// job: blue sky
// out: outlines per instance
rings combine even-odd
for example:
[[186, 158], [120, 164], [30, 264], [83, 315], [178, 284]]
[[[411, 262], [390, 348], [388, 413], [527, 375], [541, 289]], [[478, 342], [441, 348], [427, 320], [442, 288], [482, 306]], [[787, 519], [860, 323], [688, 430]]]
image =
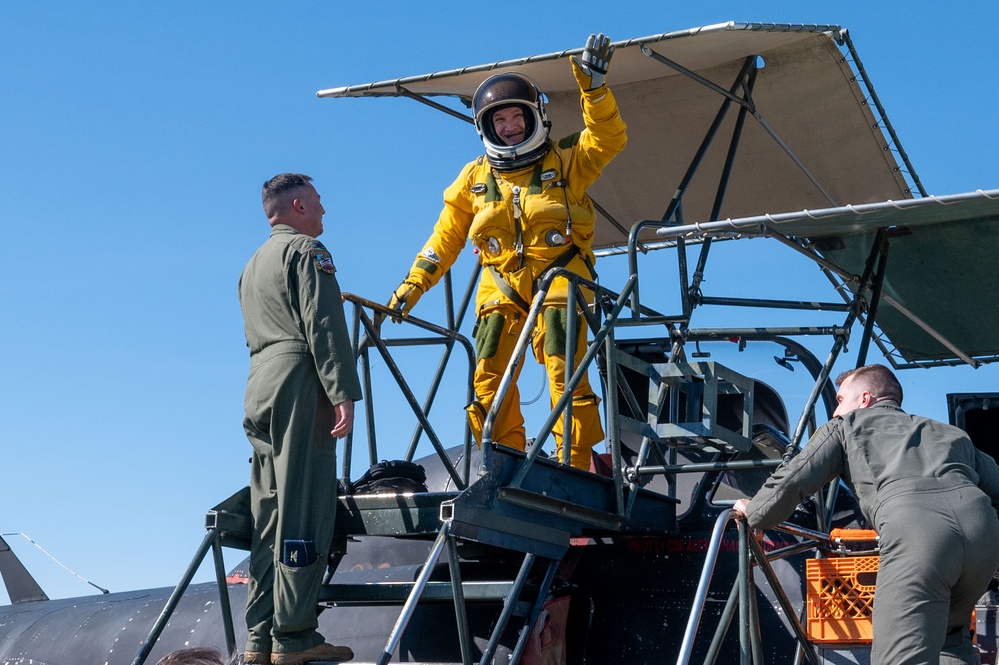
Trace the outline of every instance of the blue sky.
[[[318, 100], [318, 90], [579, 47], [591, 31], [622, 39], [733, 20], [790, 23], [834, 23], [846, 26], [899, 135], [930, 194], [947, 194], [999, 187], [995, 40], [999, 6], [994, 2], [748, 2], [646, 3], [624, 1], [553, 3], [532, 13], [517, 3], [173, 2], [0, 2], [0, 296], [0, 455], [4, 489], [0, 533], [23, 532], [78, 574], [114, 591], [175, 584], [202, 538], [204, 512], [247, 483], [249, 447], [242, 432], [242, 397], [248, 363], [236, 293], [239, 271], [268, 232], [258, 199], [261, 182], [281, 171], [300, 171], [313, 175], [327, 211], [324, 240], [334, 255], [343, 289], [383, 302], [402, 278], [436, 219], [443, 189], [482, 148], [471, 127], [406, 100]], [[946, 419], [943, 391], [999, 390], [995, 368], [903, 375], [915, 411]], [[6, 537], [53, 598], [94, 591], [16, 535]], [[413, 429], [388, 420], [379, 425], [380, 457], [400, 457]], [[543, 385], [529, 375], [522, 390], [526, 400]], [[415, 312], [429, 317], [436, 295]]]

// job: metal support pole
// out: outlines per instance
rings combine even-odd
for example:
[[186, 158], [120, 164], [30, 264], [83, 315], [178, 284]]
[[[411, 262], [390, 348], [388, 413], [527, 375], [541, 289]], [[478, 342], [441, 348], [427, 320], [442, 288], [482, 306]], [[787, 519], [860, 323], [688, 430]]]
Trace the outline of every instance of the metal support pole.
[[442, 527], [427, 559], [403, 607], [399, 617], [390, 634], [386, 645], [377, 660], [377, 665], [387, 665], [399, 644], [401, 637], [417, 606], [419, 598], [430, 579], [434, 567], [443, 551], [450, 527], [450, 522], [446, 522]]
[[[565, 346], [564, 388], [566, 392], [574, 393], [574, 388], [570, 391], [570, 382], [575, 370], [575, 358], [577, 337], [575, 333], [578, 320], [576, 309], [577, 281], [571, 278], [567, 283], [566, 337]], [[573, 424], [572, 420], [573, 408], [573, 400], [569, 399], [566, 404], [563, 416], [562, 455], [562, 464], [571, 466], [572, 450], [572, 436]]]
[[551, 559], [541, 584], [538, 595], [531, 608], [509, 661], [510, 665], [518, 665], [532, 633], [535, 624], [540, 614], [559, 565], [559, 561]]
[[[559, 414], [563, 411], [566, 401], [571, 399], [573, 390], [589, 367], [599, 348], [611, 333], [621, 311], [625, 306], [637, 282], [637, 275], [631, 275], [606, 319], [594, 337], [561, 398], [557, 401], [542, 427], [534, 445], [528, 453], [524, 463], [509, 485], [511, 487], [518, 487], [526, 477], [529, 465], [536, 459]], [[548, 270], [536, 297], [536, 303], [547, 291], [547, 286], [554, 277], [563, 274], [570, 276], [575, 274], [561, 268]], [[600, 291], [600, 287], [592, 282], [586, 282], [587, 288], [593, 289], [595, 293]], [[511, 370], [509, 365], [503, 381], [506, 381]], [[486, 437], [483, 433], [483, 448], [486, 444]], [[536, 313], [536, 308], [532, 306], [532, 313]], [[499, 392], [495, 398], [499, 400]], [[519, 347], [522, 340], [518, 340]], [[494, 402], [493, 408], [497, 408]]]
[[738, 540], [738, 577], [739, 599], [739, 618], [738, 625], [739, 631], [740, 665], [750, 665], [751, 655], [749, 642], [750, 588], [750, 570], [745, 520], [737, 520]]
[[219, 532], [214, 529], [209, 529], [180, 581], [172, 593], [133, 661], [131, 665], [143, 665], [145, 661], [162, 632], [205, 557], [209, 549], [220, 536]]
[[618, 366], [616, 355], [614, 328], [610, 327], [604, 340], [607, 363], [607, 382], [606, 407], [607, 433], [612, 470], [612, 475], [614, 486], [615, 510], [617, 515], [625, 515], [625, 507], [623, 494], [624, 481], [622, 465], [621, 438], [619, 421], [618, 388]]
[[[748, 105], [741, 105], [737, 116], [725, 162], [719, 182], [709, 221], [716, 221], [719, 217], [745, 123], [746, 116], [749, 109]], [[713, 238], [709, 236], [704, 239], [700, 249], [698, 261], [693, 274], [691, 283], [688, 289], [690, 295], [688, 303], [692, 300], [694, 306], [701, 304], [700, 286], [703, 280], [704, 273]], [[747, 73], [744, 91], [746, 98], [750, 99], [758, 73], [756, 59], [752, 57], [752, 64]], [[692, 307], [683, 311], [689, 317], [692, 311]]]
[[459, 642], [463, 665], [471, 665], [471, 641], [461, 576], [459, 560], [455, 539], [447, 538], [448, 561], [455, 606], [457, 628], [459, 635]]
[[739, 596], [739, 591], [738, 586], [734, 585], [730, 591], [729, 596], [704, 660], [704, 665], [713, 665], [716, 661], [725, 636], [730, 626]]
[[492, 659], [501, 637], [512, 614], [519, 597], [527, 581], [529, 573], [535, 559], [535, 555], [527, 553], [511, 590], [504, 602], [503, 607], [484, 650], [479, 665], [488, 665]]
[[766, 578], [795, 635], [805, 654], [806, 659], [813, 665], [819, 665], [817, 656], [805, 630], [801, 623], [776, 574], [770, 565], [766, 555], [755, 538], [749, 538], [748, 543], [751, 554]]
[[695, 594], [677, 661], [677, 665], [688, 665], [693, 649], [694, 640], [700, 621], [717, 558], [724, 532], [729, 520], [733, 519], [735, 514], [733, 510], [726, 510], [719, 514], [716, 520]]
[[[802, 438], [809, 415], [814, 408], [823, 387], [840, 352], [845, 345], [846, 336], [840, 335], [835, 338], [833, 346], [816, 382], [811, 391], [794, 432], [785, 458], [789, 458], [791, 453], [796, 450]], [[880, 247], [887, 233], [887, 229], [881, 228], [878, 232], [871, 251], [868, 256], [863, 274], [860, 279], [851, 309], [843, 325], [844, 330], [849, 331], [860, 312], [862, 305], [862, 299], [873, 274], [875, 263], [880, 254]]]
[[369, 318], [362, 311], [361, 321], [365, 328], [368, 338], [373, 341], [387, 367], [395, 378], [406, 400], [417, 419], [426, 432], [436, 452], [444, 464], [446, 470], [459, 489], [463, 489], [467, 486], [459, 476], [447, 456], [445, 449], [405, 380], [402, 374], [387, 348], [378, 335], [375, 327]]
[[227, 653], [231, 657], [236, 653], [236, 642], [231, 605], [228, 589], [221, 539], [217, 537], [212, 542], [213, 557], [215, 566], [216, 580], [219, 591], [219, 602], [223, 618], [223, 625], [226, 641]]
[[873, 289], [865, 323], [864, 331], [861, 340], [856, 367], [861, 367], [866, 364], [866, 360], [872, 335], [879, 303], [881, 298], [886, 271], [889, 245], [886, 235], [882, 242], [877, 271], [874, 278]]
[[[679, 204], [682, 197], [719, 129], [732, 103], [746, 104], [747, 102], [736, 97], [735, 93], [742, 84], [751, 67], [755, 67], [755, 56], [747, 59], [730, 89], [727, 93], [719, 88], [725, 98], [705, 136], [690, 163], [686, 172], [677, 188], [660, 221], [657, 225], [666, 226], [666, 222], [672, 217]], [[638, 235], [643, 228], [657, 223], [650, 220], [646, 220], [633, 225], [629, 233], [628, 251], [629, 261], [629, 274], [638, 275], [637, 257]], [[633, 291], [631, 309], [636, 313], [641, 310], [638, 287]], [[642, 50], [644, 55], [658, 59], [658, 54], [643, 45]], [[687, 284], [681, 284], [681, 297], [683, 299]]]

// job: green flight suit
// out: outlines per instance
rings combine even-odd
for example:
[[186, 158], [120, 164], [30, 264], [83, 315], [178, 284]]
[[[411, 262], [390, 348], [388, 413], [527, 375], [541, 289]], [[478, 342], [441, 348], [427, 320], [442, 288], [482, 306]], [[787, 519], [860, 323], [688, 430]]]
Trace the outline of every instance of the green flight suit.
[[872, 665], [976, 663], [968, 631], [973, 607], [999, 566], [999, 519], [994, 508], [999, 502], [999, 467], [993, 459], [975, 448], [965, 432], [955, 427], [906, 413], [892, 402], [884, 402], [837, 417], [816, 431], [801, 453], [773, 474], [747, 507], [748, 524], [755, 528], [770, 528], [790, 516], [801, 501], [838, 476], [853, 490], [868, 521], [879, 532], [881, 549], [873, 616]]
[[[333, 535], [337, 479], [335, 438], [330, 433], [335, 423], [333, 404], [362, 398], [335, 270], [329, 253], [320, 242], [285, 225], [277, 225], [243, 270], [238, 286], [251, 365], [245, 398], [244, 429], [253, 448], [250, 488], [254, 528], [246, 616], [249, 633], [247, 649], [262, 652], [302, 652], [325, 642], [317, 630], [317, 600]], [[313, 541], [317, 558], [310, 564], [286, 565], [282, 558], [285, 540]]]

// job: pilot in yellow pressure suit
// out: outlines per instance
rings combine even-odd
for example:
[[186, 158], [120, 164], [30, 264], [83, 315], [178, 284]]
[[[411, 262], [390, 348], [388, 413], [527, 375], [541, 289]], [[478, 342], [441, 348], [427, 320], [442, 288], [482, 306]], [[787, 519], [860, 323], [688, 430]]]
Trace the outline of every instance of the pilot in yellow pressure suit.
[[[549, 268], [561, 266], [587, 279], [594, 279], [592, 244], [595, 215], [587, 190], [607, 165], [626, 145], [626, 130], [614, 98], [603, 80], [614, 48], [603, 34], [589, 37], [581, 59], [571, 58], [572, 70], [580, 86], [585, 130], [554, 142], [548, 136], [550, 127], [541, 91], [529, 77], [513, 72], [491, 76], [478, 87], [472, 100], [476, 126], [487, 153], [466, 166], [444, 194], [445, 205], [433, 233], [388, 305], [405, 317], [425, 291], [437, 283], [454, 262], [468, 238], [473, 242], [484, 270], [477, 293], [475, 400], [468, 408], [469, 422], [480, 445], [483, 423], [527, 317], [536, 282]], [[566, 279], [556, 279], [550, 288], [531, 341], [536, 359], [547, 367], [552, 405], [561, 397], [565, 385]], [[596, 396], [585, 376], [573, 393], [571, 465], [588, 470], [592, 447], [604, 438]], [[507, 394], [492, 430], [492, 441], [524, 451], [525, 429], [519, 406], [519, 394], [514, 383]], [[586, 326], [580, 324], [576, 343], [575, 366], [580, 362], [586, 350]], [[562, 456], [562, 420], [554, 428], [560, 460]]]

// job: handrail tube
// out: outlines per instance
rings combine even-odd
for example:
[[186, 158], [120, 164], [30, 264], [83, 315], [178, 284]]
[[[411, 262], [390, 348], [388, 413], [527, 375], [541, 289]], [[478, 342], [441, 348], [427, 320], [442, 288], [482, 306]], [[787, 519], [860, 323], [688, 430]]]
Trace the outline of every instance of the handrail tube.
[[[575, 333], [578, 318], [576, 310], [576, 302], [577, 290], [575, 281], [570, 280], [567, 285], [566, 294], [566, 333], [564, 359], [564, 371], [563, 384], [566, 392], [574, 393], [575, 386], [571, 382], [575, 369], [574, 367], [577, 337]], [[567, 466], [571, 465], [572, 452], [571, 447], [573, 424], [572, 420], [573, 406], [573, 400], [569, 399], [566, 403], [563, 413], [563, 429], [562, 464]], [[565, 442], [569, 442], [568, 447]]]
[[[594, 291], [594, 297], [603, 290], [600, 286], [564, 268], [552, 268], [544, 273], [539, 283], [526, 319], [500, 383], [484, 422], [482, 436], [482, 447], [484, 452], [492, 442], [492, 430], [495, 419], [523, 358], [530, 337], [533, 333], [534, 328], [552, 282], [558, 276], [564, 276], [568, 281], [567, 289], [581, 282]], [[593, 356], [588, 353], [580, 367], [587, 367]], [[578, 378], [575, 383], [565, 385], [565, 391], [570, 394], [578, 382]], [[543, 437], [541, 443], [532, 447], [531, 451], [539, 451], [543, 442]], [[484, 459], [481, 467], [487, 466]], [[555, 407], [553, 413], [561, 411]]]
[[788, 300], [766, 299], [735, 298], [729, 297], [701, 296], [699, 300], [702, 305], [730, 306], [735, 307], [751, 307], [781, 309], [793, 309], [811, 311], [849, 311], [849, 303], [827, 303], [811, 301], [794, 301]]
[[[467, 338], [456, 330], [441, 327], [414, 317], [406, 317], [405, 322], [435, 334], [444, 339], [416, 338], [386, 340], [381, 338], [380, 328], [383, 318], [399, 314], [386, 306], [348, 292], [343, 294], [345, 300], [355, 304], [355, 357], [360, 356], [367, 358], [366, 350], [373, 346], [377, 348], [417, 416], [418, 426], [406, 458], [411, 459], [420, 432], [425, 431], [426, 421], [425, 414], [429, 412], [439, 386], [439, 379], [432, 384], [424, 407], [417, 404], [398, 368], [387, 353], [387, 348], [397, 346], [413, 346], [443, 344], [447, 347], [441, 361], [441, 366], [448, 361], [454, 341], [458, 342], [465, 350], [468, 363], [468, 400], [472, 398], [472, 380], [475, 364], [475, 352]], [[460, 475], [447, 458], [440, 441], [428, 433], [438, 455], [460, 488], [466, 486], [468, 481], [471, 437], [466, 423], [464, 442], [465, 473]], [[361, 365], [364, 373], [366, 396], [366, 419], [369, 437], [369, 456], [372, 464], [378, 459], [374, 436], [374, 418], [371, 394], [370, 365], [366, 362]], [[463, 317], [470, 298], [470, 286], [462, 302], [459, 317]], [[365, 322], [365, 335], [358, 341], [357, 322]], [[371, 309], [378, 323], [374, 323], [363, 313], [363, 308]], [[345, 481], [349, 468], [345, 464], [344, 471]], [[345, 455], [345, 462], [350, 456], [349, 446]], [[443, 371], [439, 367], [438, 374], [442, 375]], [[348, 438], [348, 447], [353, 439]], [[458, 479], [463, 474], [464, 482]]]
[[607, 414], [607, 434], [610, 448], [613, 485], [614, 485], [615, 513], [619, 515], [627, 514], [630, 510], [630, 505], [626, 508], [623, 495], [624, 479], [622, 465], [621, 440], [618, 422], [620, 416], [618, 398], [618, 364], [616, 359], [614, 330], [612, 326], [607, 332], [604, 339], [605, 355], [608, 363], [607, 372], [607, 385], [605, 414]]
[[849, 334], [849, 328], [838, 326], [805, 326], [807, 327], [745, 328], [689, 329], [686, 333], [686, 340], [691, 341], [723, 341], [727, 339], [736, 337], [747, 340], [756, 341], [770, 341], [776, 336], [837, 336]]
[[766, 553], [767, 560], [771, 562], [778, 561], [789, 557], [816, 549], [816, 544], [812, 542], [803, 542], [772, 550]]
[[[643, 435], [635, 467], [642, 466], [647, 459], [651, 451], [655, 451], [661, 466], [665, 466], [665, 461], [657, 447], [652, 444], [653, 439]], [[657, 382], [657, 392], [654, 411], [648, 414], [647, 422], [651, 424], [658, 420], [658, 416], [661, 412], [669, 392], [668, 385], [662, 382]], [[626, 474], [629, 481], [629, 494], [627, 512], [630, 513], [638, 496], [639, 482], [639, 475], [628, 469]], [[649, 405], [652, 405], [650, 393]]]
[[[500, 383], [483, 423], [481, 448], [483, 452], [480, 463], [480, 477], [488, 472], [490, 467], [491, 455], [487, 453], [493, 444], [492, 433], [495, 420], [521, 363], [541, 309], [540, 305], [544, 300], [547, 293], [547, 279], [542, 287], [538, 290], [513, 350], [511, 357], [501, 378]], [[541, 449], [539, 444], [531, 449]]]
[[[611, 311], [589, 345], [587, 351], [573, 375], [570, 383], [566, 385], [563, 394], [553, 407], [535, 440], [535, 444], [528, 453], [524, 463], [509, 485], [517, 488], [526, 476], [530, 465], [538, 455], [559, 414], [564, 409], [566, 401], [572, 399], [572, 392], [588, 369], [600, 346], [608, 336], [620, 311], [627, 305], [628, 298], [637, 281], [637, 275], [631, 275]], [[538, 294], [546, 293], [549, 284], [556, 276], [561, 276], [584, 283], [596, 293], [601, 290], [599, 286], [563, 268], [556, 268], [548, 271], [543, 279]], [[535, 314], [541, 301], [536, 298], [536, 305], [531, 309]], [[506, 380], [510, 367], [504, 375]]]
[[[368, 398], [364, 405], [366, 419], [369, 448], [370, 453], [374, 440], [373, 416], [371, 402], [370, 368], [367, 356], [359, 347], [360, 339], [360, 308], [355, 304], [352, 308], [350, 337], [352, 345], [352, 355], [356, 366], [360, 361], [361, 369], [362, 394]], [[341, 478], [345, 485], [350, 483], [350, 471], [352, 464], [352, 449], [355, 430], [351, 429], [344, 438], [344, 452], [341, 464]], [[372, 464], [377, 457], [373, 456], [369, 458]]]
[[814, 540], [816, 543], [828, 546], [830, 543], [830, 536], [826, 533], [812, 530], [794, 525], [784, 522], [772, 528], [774, 529], [800, 538]]
[[361, 319], [370, 341], [374, 343], [387, 367], [395, 379], [404, 397], [415, 415], [424, 428], [431, 443], [442, 462], [444, 467], [459, 489], [464, 489], [468, 486], [460, 477], [448, 458], [446, 451], [426, 417], [398, 367], [391, 355], [383, 344], [374, 325], [362, 311]]
[[[743, 621], [743, 623], [748, 623], [750, 632], [750, 645], [753, 657], [753, 662], [757, 665], [764, 665], [764, 661], [762, 649], [758, 601], [755, 580], [750, 569], [748, 576], [752, 585], [748, 601], [748, 606], [749, 610], [748, 621]], [[747, 541], [755, 539], [746, 523], [740, 520], [740, 525]], [[747, 547], [745, 557], [748, 563], [750, 560], [750, 554]]]
[[[465, 336], [458, 332], [410, 315], [401, 320], [405, 323], [450, 339], [470, 348], [470, 344]], [[343, 301], [350, 301], [366, 309], [372, 310], [375, 315], [375, 319], [396, 318], [400, 316], [398, 312], [383, 305], [349, 292], [343, 292]], [[358, 345], [363, 346], [370, 343], [370, 337], [366, 334]], [[380, 322], [374, 329], [380, 329]], [[384, 340], [387, 344], [391, 340]], [[474, 349], [472, 353], [474, 358]]]
[[738, 574], [737, 585], [739, 589], [739, 601], [740, 621], [738, 622], [740, 651], [740, 665], [750, 665], [751, 657], [749, 649], [750, 585], [750, 579], [751, 573], [748, 554], [749, 550], [747, 543], [747, 527], [744, 520], [736, 519], [738, 538]]
[[677, 661], [677, 665], [688, 665], [693, 649], [694, 638], [701, 616], [711, 579], [717, 559], [725, 529], [729, 521], [734, 518], [736, 514], [734, 510], [729, 509], [721, 512], [716, 520], [695, 594]]
[[510, 665], [519, 665], [522, 656], [532, 635], [533, 628], [543, 608], [549, 590], [554, 580], [559, 564], [559, 560], [551, 559], [539, 589], [539, 593], [527, 615], [524, 627], [521, 631], [509, 661]]
[[[446, 315], [448, 323], [448, 329], [457, 331], [467, 311], [475, 281], [481, 269], [481, 265], [477, 264], [478, 269], [473, 271], [470, 282], [466, 289], [456, 315], [453, 305], [453, 290], [451, 272], [446, 272], [444, 278], [445, 283]], [[452, 353], [452, 344], [448, 342], [430, 384], [423, 408], [428, 415], [432, 407]], [[467, 481], [470, 473], [469, 462], [470, 438], [471, 434], [469, 425], [466, 419], [464, 438], [465, 458], [463, 478]], [[411, 462], [415, 454], [419, 441], [424, 430], [421, 425], [417, 423], [405, 459]], [[466, 396], [466, 402], [470, 402], [475, 396], [470, 384]]]
[[820, 665], [810, 640], [781, 584], [761, 547], [754, 537], [747, 539], [750, 551], [757, 563], [758, 568], [762, 571], [786, 616], [805, 656], [812, 665]]
[[[438, 365], [430, 384], [427, 394], [422, 406], [422, 410], [429, 416], [431, 410], [436, 398], [437, 392], [448, 364], [453, 347], [453, 343], [447, 343], [439, 361]], [[418, 423], [412, 436], [405, 458], [408, 461], [412, 461], [415, 456], [416, 450], [423, 432], [423, 427]]]
[[[623, 327], [657, 326], [662, 325], [667, 326], [680, 323], [687, 321], [687, 317], [683, 315], [651, 315], [653, 316], [635, 317], [626, 317], [619, 319], [618, 326]], [[642, 310], [648, 309], [643, 304]]]
[[[739, 598], [741, 616], [740, 627], [740, 644], [741, 662], [748, 663], [747, 640], [753, 655], [753, 662], [759, 664], [763, 662], [758, 632], [755, 636], [747, 631], [753, 623], [758, 631], [758, 609], [754, 609], [755, 597], [751, 592], [751, 562], [761, 570], [789, 622], [800, 650], [812, 665], [819, 665], [814, 649], [805, 630], [770, 563], [772, 557], [764, 552], [756, 537], [749, 537], [750, 530], [747, 522], [731, 509], [721, 511], [716, 519], [689, 616], [676, 665], [687, 665], [691, 657], [693, 645], [725, 530], [730, 520], [737, 519], [739, 532], [739, 576], [730, 594], [705, 660], [707, 664], [713, 663], [729, 625], [737, 593]], [[818, 542], [829, 543], [829, 535], [783, 523], [774, 528], [781, 531]], [[784, 548], [777, 553], [790, 553], [791, 548]], [[802, 551], [815, 548], [816, 544], [810, 544]]]
[[[375, 411], [369, 347], [364, 347], [361, 352], [363, 358], [362, 369], [362, 385], [365, 397], [365, 421], [367, 429], [369, 464], [373, 465], [378, 462]], [[343, 469], [343, 479], [346, 485], [350, 480], [353, 433], [353, 428], [348, 436]]]
[[648, 466], [637, 466], [628, 469], [629, 473], [633, 473], [637, 475], [649, 475], [704, 472], [732, 470], [743, 470], [761, 468], [775, 468], [783, 464], [782, 460], [747, 460], [723, 462], [693, 463], [670, 465]]
[[512, 614], [518, 598], [528, 579], [530, 570], [533, 565], [536, 555], [530, 553], [526, 555], [508, 596], [504, 600], [504, 604], [484, 649], [480, 661], [480, 665], [488, 665], [492, 659], [501, 636]]
[[723, 642], [725, 636], [729, 629], [739, 595], [739, 589], [737, 585], [733, 585], [730, 592], [715, 632], [704, 659], [704, 665], [714, 665]]
[[387, 665], [399, 643], [406, 626], [414, 613], [420, 596], [428, 583], [436, 563], [439, 559], [449, 535], [450, 522], [445, 522], [442, 526], [432, 548], [427, 560], [420, 571], [411, 591], [391, 632], [382, 653], [377, 660], [377, 665]]

